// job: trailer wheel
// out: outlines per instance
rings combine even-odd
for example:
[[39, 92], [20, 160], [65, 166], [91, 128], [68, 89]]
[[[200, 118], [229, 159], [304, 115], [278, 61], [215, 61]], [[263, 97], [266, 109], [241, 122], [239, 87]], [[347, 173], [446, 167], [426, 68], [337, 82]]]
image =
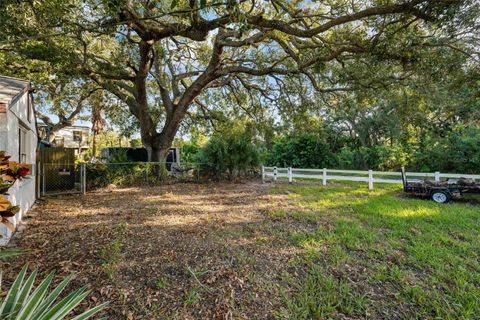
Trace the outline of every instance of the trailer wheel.
[[431, 195], [432, 200], [437, 203], [445, 203], [449, 202], [451, 197], [449, 193], [445, 191], [433, 191]]

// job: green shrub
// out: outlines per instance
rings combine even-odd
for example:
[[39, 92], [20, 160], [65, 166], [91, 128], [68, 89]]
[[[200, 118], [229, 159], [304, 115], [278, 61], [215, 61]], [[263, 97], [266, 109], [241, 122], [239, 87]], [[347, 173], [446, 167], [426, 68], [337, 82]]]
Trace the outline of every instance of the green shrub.
[[214, 134], [204, 147], [199, 153], [198, 159], [201, 176], [217, 180], [225, 178], [232, 179], [237, 177], [250, 175], [254, 173], [260, 164], [260, 158], [258, 150], [254, 143], [254, 135], [253, 128], [247, 125], [237, 124]]
[[422, 146], [416, 153], [412, 167], [418, 168], [419, 170], [432, 172], [433, 171], [449, 172], [468, 173], [479, 173], [480, 169], [480, 126], [455, 126], [449, 133], [442, 135], [428, 135], [422, 143]]
[[408, 164], [409, 156], [408, 154], [400, 144], [387, 145], [378, 145], [374, 146], [373, 151], [374, 161], [372, 161], [372, 168], [385, 171], [392, 170], [399, 170], [402, 166], [406, 166]]
[[408, 154], [398, 143], [393, 145], [375, 145], [371, 147], [364, 147], [354, 148], [346, 146], [339, 151], [336, 156], [336, 161], [339, 168], [347, 169], [366, 170], [371, 169], [388, 171], [389, 170], [399, 170], [402, 166], [406, 166], [408, 163]]
[[111, 149], [110, 152], [108, 159], [108, 162], [111, 163], [126, 163], [130, 162], [127, 155], [127, 150], [123, 149]]
[[184, 143], [181, 149], [181, 159], [182, 163], [195, 163], [199, 153], [201, 149], [202, 148], [194, 143]]
[[166, 181], [169, 177], [169, 173], [164, 164], [140, 162], [133, 162], [129, 163], [103, 163], [87, 164], [86, 170], [87, 182], [87, 188], [90, 189], [105, 187], [111, 184], [122, 186], [130, 186], [148, 183], [161, 183]]
[[285, 167], [289, 166], [299, 168], [316, 168], [331, 167], [335, 164], [335, 160], [328, 143], [322, 138], [313, 134], [306, 133], [304, 134], [292, 135], [279, 139], [275, 142], [271, 151], [267, 156], [267, 164], [271, 166]]

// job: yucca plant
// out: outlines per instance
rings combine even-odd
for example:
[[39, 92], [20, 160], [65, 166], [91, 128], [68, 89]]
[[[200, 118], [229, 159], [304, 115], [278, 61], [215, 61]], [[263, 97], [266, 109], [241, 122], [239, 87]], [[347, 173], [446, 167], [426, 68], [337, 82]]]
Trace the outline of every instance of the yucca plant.
[[[78, 306], [83, 299], [90, 293], [85, 287], [80, 288], [73, 291], [61, 299], [59, 297], [72, 278], [73, 273], [64, 278], [59, 285], [49, 292], [49, 288], [55, 275], [51, 273], [34, 289], [34, 283], [37, 276], [37, 270], [34, 270], [27, 278], [27, 267], [25, 266], [18, 275], [0, 306], [0, 319], [11, 320], [53, 320], [66, 319], [72, 310]], [[90, 318], [105, 307], [107, 303], [104, 303], [70, 319], [75, 320], [82, 320]]]
[[12, 257], [18, 256], [24, 253], [25, 251], [26, 250], [14, 249], [7, 249], [5, 250], [1, 250], [0, 253], [0, 260], [6, 259]]

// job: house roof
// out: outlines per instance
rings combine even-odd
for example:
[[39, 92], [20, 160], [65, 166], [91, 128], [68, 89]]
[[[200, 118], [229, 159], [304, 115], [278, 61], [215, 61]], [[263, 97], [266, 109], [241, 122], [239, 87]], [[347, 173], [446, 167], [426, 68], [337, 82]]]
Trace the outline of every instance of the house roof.
[[[70, 126], [66, 126], [61, 129], [90, 129], [90, 127], [89, 126], [81, 125], [72, 125]], [[37, 127], [47, 127], [47, 126], [43, 121], [39, 120], [37, 125], [39, 126]]]
[[30, 82], [25, 80], [18, 79], [4, 76], [0, 76], [0, 103], [10, 104], [13, 99], [18, 95], [26, 90], [30, 88]]

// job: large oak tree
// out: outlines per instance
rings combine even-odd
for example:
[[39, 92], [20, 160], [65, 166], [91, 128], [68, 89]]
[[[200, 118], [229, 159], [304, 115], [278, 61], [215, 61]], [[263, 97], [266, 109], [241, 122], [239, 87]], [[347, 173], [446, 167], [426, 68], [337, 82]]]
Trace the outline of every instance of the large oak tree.
[[[326, 93], [353, 89], [355, 80], [339, 77], [343, 66], [350, 61], [357, 61], [363, 57], [394, 61], [401, 66], [408, 62], [416, 52], [437, 45], [451, 45], [448, 24], [462, 8], [463, 2], [459, 0], [355, 1], [324, 1], [320, 2], [265, 0], [221, 1], [189, 0], [95, 0], [71, 1], [50, 1], [52, 17], [35, 2], [28, 2], [24, 9], [32, 14], [32, 18], [20, 26], [9, 25], [27, 35], [21, 44], [19, 38], [11, 37], [2, 42], [4, 51], [12, 50], [29, 58], [48, 60], [66, 67], [65, 72], [75, 73], [93, 81], [123, 102], [139, 123], [142, 142], [149, 151], [152, 161], [163, 161], [182, 122], [192, 111], [207, 112], [212, 107], [205, 98], [208, 91], [235, 88], [262, 91], [265, 86], [281, 86], [285, 76], [300, 75], [309, 80], [318, 92]], [[33, 26], [38, 31], [40, 25], [44, 26], [40, 35], [32, 33]], [[391, 76], [402, 76], [401, 67]], [[48, 56], [39, 47], [52, 52]]]

